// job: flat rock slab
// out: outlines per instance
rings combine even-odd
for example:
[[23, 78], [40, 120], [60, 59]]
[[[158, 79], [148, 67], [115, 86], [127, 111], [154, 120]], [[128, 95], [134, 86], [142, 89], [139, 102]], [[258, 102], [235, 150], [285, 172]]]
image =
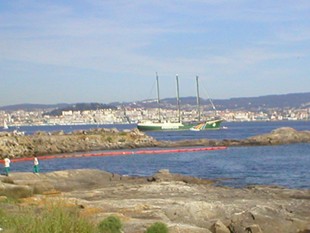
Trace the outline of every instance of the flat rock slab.
[[[1, 176], [0, 192], [6, 189], [6, 185], [20, 187], [42, 187], [41, 194], [33, 195], [33, 201], [39, 203], [39, 199], [61, 200], [80, 206], [82, 211], [95, 221], [99, 221], [111, 214], [115, 214], [120, 217], [124, 225], [124, 232], [129, 233], [145, 232], [146, 227], [157, 221], [165, 222], [169, 228], [170, 232], [238, 232], [279, 232], [283, 233], [296, 232], [307, 232], [310, 228], [310, 190], [297, 190], [266, 186], [253, 186], [241, 189], [215, 186], [212, 181], [194, 179], [176, 174], [172, 174], [167, 170], [162, 170], [150, 177], [128, 177], [97, 170], [68, 170], [36, 175], [29, 173], [12, 173], [9, 178]], [[56, 195], [43, 195], [42, 193], [48, 193], [48, 190]]]

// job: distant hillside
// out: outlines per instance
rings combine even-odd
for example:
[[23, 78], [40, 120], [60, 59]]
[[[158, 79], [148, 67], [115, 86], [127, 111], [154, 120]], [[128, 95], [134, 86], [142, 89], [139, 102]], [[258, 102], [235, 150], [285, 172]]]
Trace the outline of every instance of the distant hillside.
[[[232, 109], [247, 110], [257, 110], [275, 108], [281, 108], [279, 109], [288, 108], [310, 108], [310, 92], [308, 93], [300, 93], [277, 95], [272, 95], [256, 97], [245, 97], [226, 99], [216, 99], [212, 100], [213, 103], [218, 110]], [[153, 100], [138, 101], [131, 105], [148, 108], [149, 107], [154, 107], [158, 106], [157, 101]], [[179, 99], [182, 106], [189, 105], [196, 106], [197, 102], [196, 97], [184, 97]], [[161, 106], [166, 107], [171, 107], [176, 106], [176, 98], [166, 98], [161, 100]], [[200, 98], [200, 104], [206, 106], [212, 107], [210, 100]]]
[[[228, 109], [235, 110], [251, 110], [251, 111], [267, 109], [302, 108], [310, 108], [310, 92], [306, 93], [295, 93], [279, 95], [271, 95], [255, 97], [245, 97], [226, 99], [214, 99], [212, 101], [218, 110], [224, 110]], [[52, 105], [34, 104], [23, 104], [0, 107], [0, 110], [11, 111], [23, 110], [27, 111], [42, 110], [48, 111], [50, 115], [59, 114], [63, 111], [70, 110], [77, 111], [103, 109], [109, 108], [113, 109], [118, 106], [127, 107], [142, 107], [146, 108], [157, 107], [158, 105], [156, 100], [144, 100], [142, 101], [122, 103], [116, 102], [108, 104], [94, 103], [88, 103], [68, 104], [64, 103]], [[179, 99], [182, 106], [191, 107], [196, 107], [196, 97], [184, 97]], [[166, 98], [161, 100], [161, 106], [164, 108], [176, 108], [176, 98]], [[211, 108], [210, 100], [200, 98], [200, 104]]]
[[248, 110], [252, 109], [281, 108], [281, 109], [288, 108], [310, 108], [310, 92], [308, 93], [298, 93], [279, 95], [272, 95], [256, 97], [240, 98], [233, 98], [226, 100], [213, 100], [214, 104], [216, 105], [218, 109], [248, 109]]
[[70, 104], [63, 103], [51, 105], [38, 104], [34, 104], [24, 103], [26, 104], [21, 104], [5, 106], [0, 107], [0, 110], [9, 111], [16, 111], [20, 110], [29, 111], [44, 110], [60, 108], [63, 108], [69, 105]]

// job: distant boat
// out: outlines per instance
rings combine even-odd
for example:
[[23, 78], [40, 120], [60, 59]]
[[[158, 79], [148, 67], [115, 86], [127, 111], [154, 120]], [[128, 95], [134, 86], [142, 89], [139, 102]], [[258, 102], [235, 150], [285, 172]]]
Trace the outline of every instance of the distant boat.
[[197, 99], [198, 117], [198, 121], [196, 122], [182, 122], [181, 117], [180, 110], [179, 91], [179, 87], [178, 76], [176, 76], [177, 96], [178, 117], [178, 121], [176, 122], [164, 121], [161, 119], [160, 107], [159, 86], [159, 82], [157, 73], [156, 72], [157, 93], [158, 113], [158, 117], [157, 121], [151, 121], [151, 120], [138, 123], [137, 128], [142, 131], [156, 131], [154, 130], [163, 131], [188, 130], [192, 130], [197, 131], [211, 129], [219, 129], [220, 125], [223, 120], [219, 119], [214, 119], [202, 122], [200, 122], [200, 104], [199, 91], [198, 76], [196, 77], [197, 89]]

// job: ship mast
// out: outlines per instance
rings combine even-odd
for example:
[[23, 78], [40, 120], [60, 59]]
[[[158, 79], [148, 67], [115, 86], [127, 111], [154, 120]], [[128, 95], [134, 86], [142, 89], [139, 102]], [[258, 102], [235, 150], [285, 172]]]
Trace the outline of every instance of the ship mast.
[[200, 122], [200, 113], [201, 115], [200, 110], [200, 102], [199, 89], [198, 76], [196, 76], [196, 81], [197, 95], [197, 108], [198, 118], [198, 122]]
[[176, 85], [177, 97], [177, 101], [178, 115], [178, 122], [181, 122], [181, 116], [180, 105], [179, 90], [179, 84], [178, 75], [176, 75]]
[[160, 101], [159, 86], [159, 81], [157, 72], [156, 71], [156, 76], [157, 90], [157, 96], [158, 110], [158, 119], [160, 123], [161, 120], [160, 105]]

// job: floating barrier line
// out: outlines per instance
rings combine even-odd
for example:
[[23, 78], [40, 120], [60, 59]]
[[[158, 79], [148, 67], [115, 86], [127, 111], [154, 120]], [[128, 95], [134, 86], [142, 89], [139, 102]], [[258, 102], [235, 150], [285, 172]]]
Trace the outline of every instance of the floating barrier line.
[[[120, 156], [131, 155], [152, 154], [158, 154], [177, 153], [194, 152], [205, 151], [222, 150], [227, 149], [227, 147], [221, 146], [219, 147], [209, 147], [191, 148], [169, 149], [144, 150], [120, 151], [109, 151], [94, 153], [71, 154], [47, 155], [43, 156], [38, 156], [36, 157], [40, 160], [57, 159], [64, 158], [74, 158], [89, 157], [110, 156]], [[24, 158], [19, 158], [11, 159], [12, 162], [33, 161], [33, 157], [28, 157]], [[3, 161], [0, 162], [3, 163]]]

